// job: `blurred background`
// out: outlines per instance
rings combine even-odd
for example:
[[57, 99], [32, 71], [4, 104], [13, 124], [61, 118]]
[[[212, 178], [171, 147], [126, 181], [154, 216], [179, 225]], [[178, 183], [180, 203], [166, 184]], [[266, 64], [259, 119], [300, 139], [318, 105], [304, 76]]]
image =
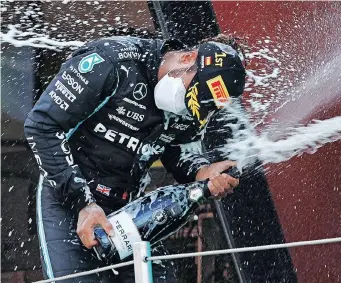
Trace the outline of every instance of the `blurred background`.
[[[107, 36], [126, 35], [164, 39], [175, 37], [192, 47], [201, 39], [223, 32], [242, 37], [247, 40], [248, 49], [245, 55], [248, 62], [248, 77], [243, 102], [252, 122], [259, 132], [271, 129], [275, 135], [295, 125], [304, 125], [315, 119], [326, 119], [341, 115], [341, 2], [224, 1], [1, 1], [1, 148], [2, 170], [1, 183], [1, 260], [2, 282], [31, 282], [42, 278], [35, 220], [35, 188], [39, 173], [34, 159], [24, 138], [23, 127], [25, 117], [68, 55], [84, 42]], [[198, 217], [165, 242], [172, 253], [208, 250], [270, 244], [341, 236], [341, 142], [337, 141], [326, 145], [311, 155], [304, 154], [281, 163], [266, 166], [242, 177], [240, 189], [223, 201], [225, 217], [224, 224], [217, 218], [214, 203], [201, 206], [197, 213]], [[222, 282], [295, 282], [328, 283], [341, 282], [341, 244], [334, 244], [238, 254], [234, 256], [222, 256], [176, 260], [179, 282], [215, 283]], [[172, 177], [166, 173], [158, 161], [152, 168], [153, 182], [149, 189], [173, 183]], [[223, 228], [228, 229], [229, 236], [224, 235]]]

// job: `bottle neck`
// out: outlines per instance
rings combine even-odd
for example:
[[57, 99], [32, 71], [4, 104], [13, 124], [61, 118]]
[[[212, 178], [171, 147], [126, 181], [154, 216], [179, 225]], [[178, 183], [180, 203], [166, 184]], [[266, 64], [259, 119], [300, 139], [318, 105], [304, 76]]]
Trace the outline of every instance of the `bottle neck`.
[[211, 196], [210, 191], [208, 187], [208, 180], [203, 180], [205, 181], [198, 181], [188, 184], [187, 188], [189, 192], [189, 194], [188, 196], [190, 201], [195, 202], [201, 203], [208, 199]]
[[[201, 203], [203, 202], [212, 196], [208, 186], [209, 179], [205, 179], [207, 180], [192, 182], [194, 183], [189, 184], [189, 189], [190, 191], [189, 198], [193, 201]], [[240, 178], [241, 173], [237, 167], [233, 167], [221, 172], [228, 174], [234, 178]], [[199, 191], [199, 189], [201, 191], [201, 195]]]

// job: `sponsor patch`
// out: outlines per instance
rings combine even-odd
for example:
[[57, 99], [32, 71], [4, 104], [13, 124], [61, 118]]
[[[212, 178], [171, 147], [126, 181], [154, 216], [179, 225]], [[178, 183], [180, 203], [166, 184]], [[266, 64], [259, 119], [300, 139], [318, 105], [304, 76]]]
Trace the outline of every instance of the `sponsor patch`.
[[93, 53], [83, 58], [80, 62], [78, 66], [78, 69], [80, 73], [87, 73], [93, 70], [93, 67], [97, 64], [101, 63], [105, 61], [101, 56], [96, 53]]
[[121, 65], [120, 69], [126, 72], [127, 78], [129, 75], [129, 69], [122, 65]]
[[135, 59], [139, 60], [141, 57], [142, 56], [141, 53], [132, 51], [128, 51], [124, 52], [118, 53], [118, 58], [121, 59]]
[[89, 81], [82, 76], [74, 66], [70, 65], [70, 67], [69, 67], [73, 73], [75, 73], [78, 78], [86, 85], [88, 85]]
[[146, 110], [146, 106], [143, 105], [138, 103], [137, 102], [125, 97], [124, 99], [123, 97], [123, 101], [124, 101], [135, 106], [140, 108], [144, 110]]
[[60, 98], [56, 93], [56, 92], [52, 90], [53, 91], [50, 91], [48, 95], [49, 95], [60, 108], [65, 111], [68, 109], [69, 105], [68, 103], [63, 100], [65, 99]]
[[114, 120], [124, 126], [134, 131], [139, 131], [139, 128], [138, 128], [134, 126], [133, 126], [122, 119], [118, 117], [117, 116], [112, 114], [108, 114], [110, 120]]
[[121, 106], [116, 109], [116, 110], [118, 114], [134, 120], [140, 122], [142, 122], [144, 119], [145, 115], [134, 112], [126, 109], [122, 106]]
[[133, 46], [129, 47], [122, 48], [118, 51], [121, 52], [134, 51], [138, 51], [138, 48]]
[[127, 118], [130, 118], [136, 121], [141, 122], [144, 120], [144, 116], [143, 114], [135, 113], [137, 112], [128, 111], [126, 115]]
[[98, 191], [103, 194], [107, 196], [109, 196], [111, 189], [112, 188], [99, 184], [98, 183], [96, 190], [97, 191]]
[[175, 138], [175, 135], [174, 134], [170, 134], [166, 135], [167, 134], [161, 134], [159, 138], [161, 140], [167, 143], [168, 143], [172, 142]]
[[228, 102], [230, 95], [229, 97], [229, 93], [221, 76], [221, 75], [218, 76], [213, 78], [207, 81], [206, 82], [214, 99], [217, 108], [223, 108], [224, 104], [226, 104]]
[[136, 100], [140, 100], [144, 98], [145, 96], [146, 98], [147, 92], [147, 88], [146, 84], [142, 83], [139, 83], [135, 85], [133, 92], [133, 96]]
[[56, 137], [62, 141], [60, 145], [61, 148], [65, 156], [67, 162], [69, 166], [72, 166], [74, 164], [74, 160], [67, 140], [64, 132], [57, 132], [56, 135]]
[[104, 134], [104, 138], [111, 142], [112, 142], [124, 145], [127, 149], [129, 149], [134, 152], [137, 150], [139, 142], [141, 142], [136, 138], [123, 133], [120, 133], [114, 130], [108, 129], [101, 123], [98, 123], [94, 129], [94, 132], [98, 133], [102, 133]]
[[36, 147], [37, 143], [34, 141], [34, 137], [32, 135], [31, 137], [27, 137], [27, 140], [31, 148], [35, 158], [38, 164], [38, 165], [40, 172], [46, 181], [48, 181], [52, 187], [56, 187], [56, 185], [57, 185], [55, 181], [47, 179], [48, 175], [47, 171], [44, 170], [42, 166], [42, 161], [38, 153], [38, 149]]
[[177, 129], [181, 131], [185, 131], [190, 125], [176, 123], [172, 125], [171, 124], [171, 128], [173, 128]]
[[55, 84], [56, 89], [62, 93], [69, 101], [74, 102], [76, 100], [76, 96], [70, 92], [66, 86], [58, 80], [57, 80]]
[[85, 88], [81, 86], [80, 83], [77, 82], [75, 78], [74, 78], [69, 74], [64, 71], [62, 75], [63, 80], [66, 81], [69, 86], [71, 86], [72, 89], [76, 91], [80, 94], [83, 92], [84, 89]]
[[122, 106], [120, 107], [119, 107], [116, 109], [117, 113], [121, 115], [125, 115], [126, 113], [126, 109]]

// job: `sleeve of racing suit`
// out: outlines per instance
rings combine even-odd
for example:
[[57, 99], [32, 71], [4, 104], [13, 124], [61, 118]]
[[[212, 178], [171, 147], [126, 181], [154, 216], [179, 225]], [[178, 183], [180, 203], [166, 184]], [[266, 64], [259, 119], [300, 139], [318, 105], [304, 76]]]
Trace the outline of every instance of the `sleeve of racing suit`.
[[87, 205], [95, 201], [85, 180], [77, 164], [74, 163], [73, 157], [65, 134], [94, 112], [96, 108], [105, 98], [115, 92], [118, 86], [118, 77], [114, 65], [105, 53], [95, 46], [81, 48], [73, 53], [72, 57], [63, 64], [59, 72], [45, 90], [29, 114], [25, 122], [25, 134], [37, 161], [41, 173], [49, 184], [62, 192], [64, 196], [71, 198], [78, 211]]
[[201, 140], [185, 144], [172, 145], [168, 145], [165, 150], [161, 158], [163, 164], [167, 171], [171, 173], [177, 182], [182, 183], [187, 183], [194, 182], [196, 175], [200, 168], [204, 166], [208, 166], [211, 164], [208, 160], [203, 153], [202, 147]]
[[168, 172], [172, 173], [175, 179], [180, 183], [186, 183], [195, 181], [196, 174], [202, 166], [207, 166], [213, 163], [222, 161], [227, 159], [226, 153], [222, 154], [221, 148], [233, 137], [233, 129], [243, 135], [242, 131], [248, 123], [247, 116], [244, 111], [241, 104], [237, 104], [236, 113], [238, 113], [238, 119], [234, 113], [229, 114], [228, 109], [221, 109], [211, 116], [208, 122], [203, 139], [191, 143], [167, 146], [164, 153], [161, 158], [162, 163]]

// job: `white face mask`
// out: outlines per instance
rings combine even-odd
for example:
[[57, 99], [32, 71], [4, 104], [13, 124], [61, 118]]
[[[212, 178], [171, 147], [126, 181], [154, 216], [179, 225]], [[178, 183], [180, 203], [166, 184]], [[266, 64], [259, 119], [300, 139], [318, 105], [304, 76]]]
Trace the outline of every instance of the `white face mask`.
[[185, 97], [186, 89], [181, 78], [175, 78], [171, 77], [167, 74], [156, 84], [154, 91], [154, 95], [156, 106], [160, 109], [179, 115], [183, 115], [187, 111], [185, 103]]

